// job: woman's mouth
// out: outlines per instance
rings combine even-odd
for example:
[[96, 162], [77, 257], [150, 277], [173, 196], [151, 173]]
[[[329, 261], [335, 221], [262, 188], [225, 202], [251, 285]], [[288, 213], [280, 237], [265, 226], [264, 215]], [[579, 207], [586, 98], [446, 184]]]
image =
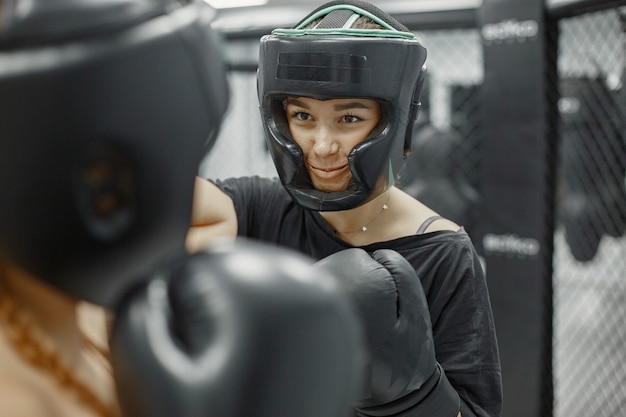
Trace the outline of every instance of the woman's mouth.
[[311, 165], [309, 169], [312, 174], [320, 178], [326, 179], [330, 179], [338, 177], [345, 173], [349, 165], [344, 165], [336, 167], [318, 167]]

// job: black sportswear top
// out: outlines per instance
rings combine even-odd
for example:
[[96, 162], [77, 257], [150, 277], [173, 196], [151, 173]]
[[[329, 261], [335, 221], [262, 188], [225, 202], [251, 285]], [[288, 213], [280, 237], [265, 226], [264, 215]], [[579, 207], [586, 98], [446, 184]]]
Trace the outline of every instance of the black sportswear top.
[[[493, 318], [485, 277], [474, 247], [466, 231], [462, 228], [459, 232], [443, 231], [414, 235], [361, 247], [369, 252], [384, 248], [398, 251], [412, 264], [421, 280], [429, 306], [437, 359], [461, 398], [461, 412], [464, 417], [478, 416], [500, 417], [502, 401], [501, 371]], [[318, 212], [304, 209], [293, 201], [277, 178], [243, 177], [214, 182], [232, 198], [237, 214], [239, 235], [272, 243], [294, 249], [318, 260], [336, 252], [353, 246], [337, 237]]]

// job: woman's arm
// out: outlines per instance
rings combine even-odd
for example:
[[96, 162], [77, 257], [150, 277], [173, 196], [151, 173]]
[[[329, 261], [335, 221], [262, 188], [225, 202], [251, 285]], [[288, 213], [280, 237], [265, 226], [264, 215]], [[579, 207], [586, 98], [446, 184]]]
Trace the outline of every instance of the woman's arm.
[[211, 182], [200, 177], [196, 177], [194, 187], [194, 196], [191, 221], [191, 226], [188, 232], [186, 240], [186, 248], [188, 252], [193, 253], [203, 249], [211, 242], [218, 238], [234, 238], [237, 234], [237, 218], [232, 199]]

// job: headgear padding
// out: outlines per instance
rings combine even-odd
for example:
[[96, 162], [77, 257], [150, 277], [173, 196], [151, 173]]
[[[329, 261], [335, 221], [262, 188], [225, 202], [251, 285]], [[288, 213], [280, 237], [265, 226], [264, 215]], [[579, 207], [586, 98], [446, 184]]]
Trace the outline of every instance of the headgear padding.
[[215, 12], [205, 2], [164, 0], [124, 1], [28, 0], [29, 7], [20, 7], [20, 1], [5, 1], [0, 36], [0, 234], [0, 255], [75, 297], [110, 306], [158, 262], [183, 251], [185, 238], [190, 222], [194, 179], [200, 162], [213, 141], [228, 103], [228, 88], [217, 36], [210, 26]]
[[[368, 3], [357, 1], [333, 1], [322, 6], [304, 19], [293, 29], [277, 29], [261, 39], [258, 79], [258, 93], [267, 143], [282, 183], [297, 203], [309, 209], [326, 211], [350, 209], [365, 203], [393, 184], [400, 174], [410, 150], [413, 123], [417, 116], [425, 70], [426, 50], [412, 33], [390, 16]], [[281, 102], [288, 96], [302, 96], [322, 100], [338, 98], [366, 98], [378, 100], [381, 105], [381, 121], [367, 139], [354, 147], [347, 158], [353, 179], [347, 190], [340, 192], [321, 192], [314, 188], [304, 163], [302, 150], [291, 137]], [[351, 24], [361, 16], [365, 16], [385, 29], [353, 29]], [[314, 27], [306, 28], [312, 22], [318, 22]]]

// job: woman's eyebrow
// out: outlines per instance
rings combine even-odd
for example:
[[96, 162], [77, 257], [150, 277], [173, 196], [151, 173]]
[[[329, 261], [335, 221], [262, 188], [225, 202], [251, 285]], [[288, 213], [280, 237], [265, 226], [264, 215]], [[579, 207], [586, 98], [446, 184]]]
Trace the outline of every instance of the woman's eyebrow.
[[[334, 107], [334, 111], [341, 111], [345, 110], [358, 108], [365, 109], [370, 109], [373, 107], [367, 103], [360, 101], [352, 101], [347, 103], [335, 104]], [[310, 108], [307, 103], [296, 98], [287, 98], [285, 101], [285, 105], [293, 105], [301, 107], [305, 109], [309, 109]]]
[[337, 104], [333, 106], [336, 111], [339, 111], [357, 108], [367, 109], [371, 109], [371, 106], [363, 102], [359, 101], [353, 101], [355, 102], [350, 102], [341, 104]]
[[306, 109], [309, 109], [309, 106], [304, 102], [295, 98], [287, 98], [285, 101], [286, 105], [292, 105], [299, 106]]

